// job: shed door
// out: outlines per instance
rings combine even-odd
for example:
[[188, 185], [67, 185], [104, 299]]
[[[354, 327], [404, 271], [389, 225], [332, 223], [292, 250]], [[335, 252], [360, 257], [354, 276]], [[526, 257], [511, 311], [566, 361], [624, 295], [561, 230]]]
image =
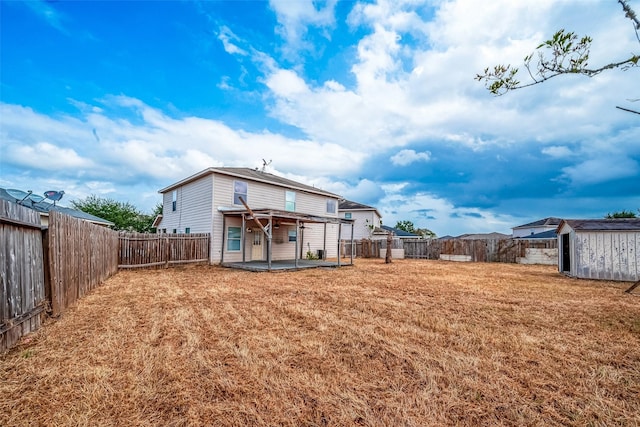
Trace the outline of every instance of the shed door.
[[562, 272], [570, 272], [570, 264], [571, 266], [570, 258], [570, 254], [569, 233], [565, 234], [562, 234], [562, 243], [561, 241], [562, 246], [561, 251], [562, 249]]

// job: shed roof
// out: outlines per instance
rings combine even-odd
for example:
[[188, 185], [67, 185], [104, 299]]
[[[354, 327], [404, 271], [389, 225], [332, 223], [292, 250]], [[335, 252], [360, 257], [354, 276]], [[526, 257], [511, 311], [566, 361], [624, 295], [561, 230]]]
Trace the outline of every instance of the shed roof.
[[611, 219], [563, 219], [556, 230], [558, 233], [565, 223], [575, 230], [594, 231], [640, 231], [640, 218], [613, 218]]
[[164, 188], [158, 191], [161, 193], [165, 193], [194, 181], [210, 174], [219, 174], [261, 182], [279, 186], [322, 195], [333, 198], [340, 198], [340, 196], [330, 192], [308, 185], [304, 184], [282, 177], [256, 169], [237, 167], [210, 167]]

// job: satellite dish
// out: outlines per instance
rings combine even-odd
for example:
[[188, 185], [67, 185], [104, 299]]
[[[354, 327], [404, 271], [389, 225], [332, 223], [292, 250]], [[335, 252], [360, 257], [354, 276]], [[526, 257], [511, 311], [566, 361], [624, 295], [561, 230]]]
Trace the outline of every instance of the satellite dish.
[[33, 202], [38, 203], [44, 200], [44, 197], [34, 194], [29, 194], [28, 198], [33, 201]]
[[20, 201], [21, 201], [27, 198], [31, 193], [31, 191], [27, 192], [21, 191], [23, 190], [13, 189], [6, 189], [6, 192], [11, 196]]
[[65, 193], [64, 191], [57, 191], [51, 190], [45, 192], [44, 195], [46, 198], [54, 201], [58, 201], [62, 198]]

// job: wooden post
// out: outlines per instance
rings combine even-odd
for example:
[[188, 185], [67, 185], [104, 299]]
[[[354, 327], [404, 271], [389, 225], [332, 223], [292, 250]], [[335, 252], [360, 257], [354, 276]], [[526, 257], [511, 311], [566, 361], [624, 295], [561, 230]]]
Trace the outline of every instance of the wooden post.
[[640, 286], [640, 280], [639, 280], [624, 292], [629, 293], [630, 293], [636, 288], [639, 286]]
[[392, 257], [391, 252], [392, 248], [393, 234], [390, 232], [388, 232], [387, 237], [387, 246], [386, 250], [385, 263], [388, 264], [392, 262]]

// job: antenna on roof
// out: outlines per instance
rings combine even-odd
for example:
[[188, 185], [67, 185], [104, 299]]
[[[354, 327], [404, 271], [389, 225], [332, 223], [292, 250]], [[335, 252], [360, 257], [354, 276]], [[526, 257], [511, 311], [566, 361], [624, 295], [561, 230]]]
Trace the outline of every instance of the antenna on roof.
[[262, 172], [265, 172], [267, 166], [271, 164], [272, 162], [272, 160], [269, 160], [268, 162], [264, 159], [262, 159], [263, 163], [262, 170]]

